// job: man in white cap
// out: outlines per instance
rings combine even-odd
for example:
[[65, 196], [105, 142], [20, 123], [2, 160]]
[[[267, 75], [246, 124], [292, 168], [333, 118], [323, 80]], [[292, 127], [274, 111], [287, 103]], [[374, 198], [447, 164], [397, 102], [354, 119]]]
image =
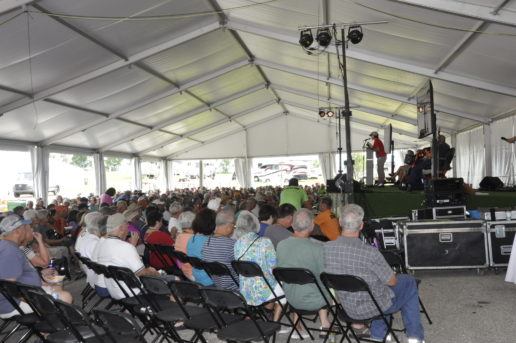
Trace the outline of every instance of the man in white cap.
[[[98, 243], [93, 256], [95, 262], [108, 266], [115, 266], [128, 268], [138, 276], [157, 276], [160, 274], [152, 267], [145, 268], [143, 263], [135, 247], [131, 244], [125, 241], [128, 234], [128, 223], [124, 215], [117, 213], [108, 217], [106, 225], [107, 237], [105, 240]], [[125, 295], [113, 279], [106, 279], [102, 281], [113, 299], [123, 299]], [[140, 290], [134, 289], [136, 294]], [[122, 283], [123, 288], [127, 286]], [[126, 289], [130, 295], [132, 293]]]
[[[2, 238], [0, 241], [0, 279], [19, 282], [34, 286], [41, 287], [42, 283], [39, 274], [26, 257], [22, 250], [18, 248], [32, 237], [31, 221], [19, 217], [18, 215], [13, 214], [6, 217], [0, 224], [0, 233]], [[0, 294], [0, 318], [4, 319], [9, 318], [18, 314], [17, 310]], [[26, 313], [32, 312], [30, 306], [24, 302], [20, 302], [19, 305], [22, 311]]]
[[378, 132], [374, 131], [369, 134], [373, 141], [372, 145], [369, 141], [367, 144], [367, 148], [374, 151], [376, 156], [377, 164], [378, 186], [383, 186], [385, 182], [385, 174], [384, 167], [386, 160], [386, 154], [383, 142], [379, 138]]
[[[73, 299], [69, 292], [63, 291], [61, 287], [44, 284], [36, 270], [19, 247], [25, 242], [33, 240], [33, 233], [30, 220], [26, 220], [14, 214], [6, 217], [0, 224], [0, 279], [19, 282], [25, 284], [43, 288], [47, 293], [51, 294], [56, 298], [71, 304]], [[0, 318], [5, 319], [19, 314], [4, 297], [0, 294]], [[24, 313], [28, 313], [33, 312], [26, 302], [20, 301], [19, 306]]]

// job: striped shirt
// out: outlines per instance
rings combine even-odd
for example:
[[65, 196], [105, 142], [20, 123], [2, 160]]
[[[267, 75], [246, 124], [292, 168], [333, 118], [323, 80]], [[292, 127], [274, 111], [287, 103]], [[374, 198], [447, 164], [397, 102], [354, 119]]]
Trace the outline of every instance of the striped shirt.
[[[236, 280], [237, 277], [232, 268], [231, 263], [234, 259], [234, 246], [236, 241], [231, 238], [222, 236], [218, 237], [210, 236], [205, 242], [202, 250], [203, 260], [210, 262], [219, 262], [224, 264], [229, 268]], [[238, 290], [238, 286], [235, 284], [230, 276], [214, 276], [213, 280], [216, 286], [223, 289]]]

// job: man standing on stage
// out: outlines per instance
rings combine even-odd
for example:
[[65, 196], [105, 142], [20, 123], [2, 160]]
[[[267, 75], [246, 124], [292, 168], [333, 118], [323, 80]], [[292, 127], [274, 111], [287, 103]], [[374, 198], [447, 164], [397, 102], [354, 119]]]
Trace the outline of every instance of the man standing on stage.
[[369, 136], [373, 139], [373, 143], [368, 142], [367, 145], [368, 149], [375, 151], [376, 158], [377, 162], [377, 167], [378, 181], [377, 185], [381, 187], [385, 185], [385, 174], [384, 167], [386, 160], [386, 154], [383, 142], [379, 138], [378, 132], [372, 131]]

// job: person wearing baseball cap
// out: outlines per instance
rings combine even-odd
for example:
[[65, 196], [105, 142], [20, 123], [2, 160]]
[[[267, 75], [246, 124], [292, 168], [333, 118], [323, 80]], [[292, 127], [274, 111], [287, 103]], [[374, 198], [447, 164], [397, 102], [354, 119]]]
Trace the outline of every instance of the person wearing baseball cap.
[[[32, 239], [32, 234], [31, 221], [22, 218], [15, 214], [6, 216], [0, 224], [0, 234], [2, 239], [0, 241], [0, 279], [19, 282], [34, 286], [41, 287], [42, 283], [39, 274], [26, 257], [23, 251], [19, 248], [23, 243]], [[3, 295], [0, 295], [0, 318], [4, 319], [18, 315], [18, 311], [11, 305]], [[24, 302], [19, 302], [19, 306], [23, 312], [28, 313], [32, 312], [30, 306]]]
[[[143, 263], [136, 249], [136, 247], [126, 241], [128, 233], [128, 223], [126, 217], [120, 213], [115, 213], [107, 218], [106, 228], [107, 232], [107, 238], [98, 243], [93, 254], [93, 260], [98, 263], [107, 266], [115, 266], [128, 268], [138, 276], [158, 276], [159, 274], [153, 267], [145, 268]], [[124, 292], [121, 290], [113, 279], [104, 279], [103, 281], [110, 295], [115, 299], [120, 299], [125, 298]], [[139, 289], [132, 289], [136, 294], [139, 293]], [[98, 284], [100, 278], [97, 278], [96, 285]], [[121, 283], [122, 286], [127, 288], [124, 283]]]
[[373, 139], [373, 143], [368, 142], [366, 146], [369, 150], [373, 150], [375, 152], [377, 163], [377, 171], [378, 179], [377, 186], [383, 187], [385, 183], [385, 172], [384, 167], [386, 160], [386, 154], [383, 142], [379, 138], [378, 132], [372, 131], [369, 136]]

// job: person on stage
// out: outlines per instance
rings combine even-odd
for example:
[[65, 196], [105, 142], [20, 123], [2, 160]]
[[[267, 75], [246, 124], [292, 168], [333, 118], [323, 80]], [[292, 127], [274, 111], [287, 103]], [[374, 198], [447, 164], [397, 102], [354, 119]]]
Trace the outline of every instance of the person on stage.
[[377, 186], [383, 187], [385, 183], [385, 174], [384, 167], [386, 160], [386, 154], [383, 142], [379, 138], [378, 132], [374, 131], [369, 134], [373, 141], [372, 144], [369, 141], [367, 144], [367, 148], [371, 150], [375, 151], [376, 158], [377, 162], [377, 169], [378, 179]]
[[516, 136], [510, 138], [502, 137], [501, 138], [501, 139], [511, 144], [514, 144], [516, 141]]

